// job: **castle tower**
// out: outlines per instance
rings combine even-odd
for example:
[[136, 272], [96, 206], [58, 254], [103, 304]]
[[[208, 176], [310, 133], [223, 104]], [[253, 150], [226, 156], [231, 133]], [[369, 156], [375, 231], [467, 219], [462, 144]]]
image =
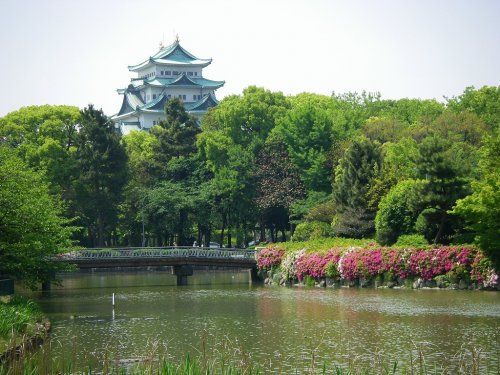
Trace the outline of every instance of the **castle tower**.
[[166, 47], [161, 46], [158, 52], [141, 63], [128, 67], [129, 71], [137, 73], [137, 77], [132, 79], [127, 88], [116, 91], [124, 97], [119, 112], [111, 118], [124, 135], [133, 130], [147, 130], [165, 118], [164, 108], [166, 101], [172, 98], [178, 98], [182, 101], [187, 112], [199, 119], [203, 116], [210, 107], [216, 106], [218, 102], [215, 96], [215, 90], [223, 86], [225, 82], [209, 80], [203, 77], [203, 69], [211, 63], [213, 59], [199, 59], [184, 49], [177, 38], [174, 43]]

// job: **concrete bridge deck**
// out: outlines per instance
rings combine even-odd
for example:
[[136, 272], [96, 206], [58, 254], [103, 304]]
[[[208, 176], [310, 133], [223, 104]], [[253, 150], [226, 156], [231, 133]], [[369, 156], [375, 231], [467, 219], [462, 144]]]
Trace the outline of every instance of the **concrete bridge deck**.
[[56, 260], [76, 265], [80, 269], [123, 267], [172, 266], [172, 273], [177, 275], [177, 285], [187, 285], [187, 276], [193, 275], [193, 266], [204, 266], [249, 269], [254, 280], [257, 266], [255, 250], [237, 249], [190, 247], [145, 247], [143, 248], [114, 248], [84, 249], [61, 255]]

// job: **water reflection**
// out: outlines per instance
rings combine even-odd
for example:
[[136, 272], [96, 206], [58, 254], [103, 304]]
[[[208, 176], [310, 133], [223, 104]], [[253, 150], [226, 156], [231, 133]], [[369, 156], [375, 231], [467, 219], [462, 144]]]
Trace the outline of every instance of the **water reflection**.
[[[197, 272], [188, 280], [191, 285], [184, 287], [175, 287], [175, 277], [167, 272], [127, 272], [66, 275], [63, 281], [63, 288], [52, 290], [47, 297], [39, 296], [39, 301], [53, 323], [52, 339], [58, 356], [76, 356], [82, 363], [95, 356], [99, 358], [105, 354], [125, 358], [137, 358], [145, 355], [148, 347], [154, 339], [159, 341], [172, 357], [181, 357], [187, 352], [196, 353], [200, 345], [201, 336], [208, 334], [213, 342], [224, 340], [249, 353], [255, 361], [284, 369], [308, 367], [314, 353], [317, 362], [340, 363], [351, 361], [370, 363], [376, 353], [404, 362], [409, 362], [410, 352], [423, 345], [429, 365], [442, 365], [463, 348], [481, 348], [483, 352], [483, 371], [496, 373], [500, 362], [499, 352], [500, 294], [493, 292], [449, 291], [435, 290], [414, 291], [408, 290], [339, 289], [335, 290], [250, 286], [248, 272]], [[116, 306], [112, 308], [110, 295], [115, 292]]]

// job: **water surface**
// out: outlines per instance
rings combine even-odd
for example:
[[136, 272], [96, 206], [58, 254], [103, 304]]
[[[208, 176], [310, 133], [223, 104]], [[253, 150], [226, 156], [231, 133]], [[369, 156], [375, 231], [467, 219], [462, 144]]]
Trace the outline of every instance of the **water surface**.
[[[80, 273], [63, 276], [63, 288], [56, 288], [44, 295], [38, 294], [37, 299], [53, 324], [52, 346], [56, 356], [75, 357], [79, 363], [97, 361], [105, 356], [127, 360], [145, 357], [157, 344], [163, 353], [174, 358], [181, 358], [188, 352], [196, 356], [204, 343], [212, 355], [223, 345], [237, 356], [246, 355], [265, 368], [287, 370], [307, 368], [311, 363], [344, 364], [351, 362], [368, 365], [375, 361], [408, 363], [416, 357], [418, 349], [423, 350], [427, 365], [454, 368], [458, 354], [480, 349], [482, 373], [498, 373], [500, 364], [500, 293], [481, 291], [359, 289], [318, 289], [271, 287], [250, 285], [248, 272], [195, 271], [195, 275], [189, 278], [189, 286], [175, 287], [175, 277], [166, 272], [143, 271], [139, 272]], [[117, 296], [114, 310], [111, 304], [111, 293]]]

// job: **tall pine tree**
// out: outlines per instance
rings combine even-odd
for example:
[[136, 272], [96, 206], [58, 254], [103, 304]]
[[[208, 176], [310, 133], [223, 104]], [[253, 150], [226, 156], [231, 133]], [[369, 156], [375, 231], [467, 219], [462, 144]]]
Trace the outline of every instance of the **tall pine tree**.
[[79, 132], [77, 139], [77, 149], [76, 154], [79, 174], [75, 182], [76, 206], [76, 213], [80, 218], [82, 226], [87, 230], [87, 240], [82, 239], [82, 243], [88, 246], [103, 246], [112, 244], [118, 218], [118, 206], [122, 199], [123, 188], [127, 181], [127, 158], [124, 148], [120, 142], [120, 136], [116, 131], [114, 125], [102, 110], [97, 110], [90, 105], [81, 111], [81, 120]]
[[347, 149], [337, 168], [333, 190], [333, 195], [336, 206], [336, 217], [334, 218], [333, 227], [336, 234], [340, 236], [359, 238], [366, 237], [372, 235], [374, 231], [374, 225], [375, 211], [368, 205], [368, 192], [375, 176], [377, 175], [380, 168], [381, 158], [379, 148], [377, 144], [365, 138], [361, 138], [354, 141], [351, 146]]

